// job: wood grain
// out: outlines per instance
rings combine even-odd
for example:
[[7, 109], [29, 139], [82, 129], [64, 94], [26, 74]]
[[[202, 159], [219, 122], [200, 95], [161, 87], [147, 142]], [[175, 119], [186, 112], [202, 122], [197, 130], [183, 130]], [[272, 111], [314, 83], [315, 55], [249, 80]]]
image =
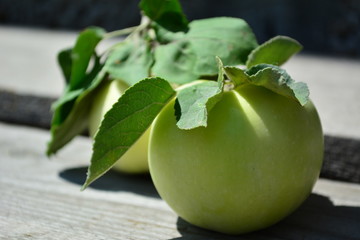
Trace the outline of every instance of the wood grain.
[[228, 236], [200, 229], [189, 224], [177, 217], [166, 204], [160, 198], [152, 184], [149, 176], [129, 176], [110, 172], [85, 191], [80, 192], [80, 186], [85, 179], [86, 166], [90, 157], [91, 142], [86, 138], [80, 137], [54, 158], [50, 160], [45, 157], [44, 152], [46, 143], [49, 139], [49, 132], [33, 128], [0, 124], [0, 239], [155, 239], [295, 239], [335, 239], [360, 239], [360, 185], [320, 179], [315, 187], [314, 192], [304, 204], [288, 218], [270, 228], [250, 234], [239, 236]]

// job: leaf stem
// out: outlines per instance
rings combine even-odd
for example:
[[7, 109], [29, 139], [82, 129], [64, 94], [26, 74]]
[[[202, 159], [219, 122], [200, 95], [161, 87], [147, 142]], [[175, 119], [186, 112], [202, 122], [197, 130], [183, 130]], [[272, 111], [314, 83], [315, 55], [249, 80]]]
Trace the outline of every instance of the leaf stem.
[[237, 90], [250, 85], [254, 85], [255, 84], [248, 83], [244, 83], [239, 85], [234, 86], [232, 90]]
[[125, 40], [127, 39], [124, 40], [113, 45], [108, 48], [98, 56], [102, 57], [105, 56], [107, 54], [117, 47], [122, 45], [125, 44]]
[[130, 34], [136, 30], [139, 26], [135, 26], [131, 27], [123, 29], [110, 32], [105, 34], [105, 35], [104, 39], [108, 39], [114, 37], [121, 36], [125, 35]]
[[112, 50], [118, 46], [123, 44], [129, 39], [131, 39], [138, 38], [142, 31], [147, 28], [150, 24], [150, 19], [145, 16], [142, 16], [141, 22], [140, 25], [123, 29], [107, 33], [104, 39], [107, 39], [112, 37], [119, 36], [128, 35], [119, 42], [113, 45], [104, 51], [100, 56], [103, 56], [108, 53]]

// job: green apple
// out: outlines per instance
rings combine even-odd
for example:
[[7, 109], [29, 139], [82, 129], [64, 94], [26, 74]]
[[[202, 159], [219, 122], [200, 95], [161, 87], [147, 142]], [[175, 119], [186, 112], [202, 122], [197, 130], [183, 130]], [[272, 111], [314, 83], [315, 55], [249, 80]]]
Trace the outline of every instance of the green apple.
[[[89, 121], [89, 134], [94, 138], [103, 119], [106, 113], [125, 91], [129, 87], [123, 81], [119, 80], [114, 80], [106, 83], [96, 92], [92, 106], [90, 110]], [[148, 152], [148, 144], [150, 129], [148, 129], [140, 138], [121, 158], [113, 167], [113, 169], [119, 171], [129, 173], [141, 173], [148, 172], [149, 167], [148, 166], [147, 156]]]
[[176, 125], [173, 101], [162, 110], [153, 123], [150, 135], [149, 158], [150, 172], [154, 183], [160, 195], [180, 217], [195, 225], [208, 229], [229, 234], [240, 234], [265, 228], [279, 221], [294, 211], [309, 195], [319, 175], [323, 158], [323, 136], [321, 124], [315, 107], [310, 101], [303, 107], [295, 101], [258, 86], [248, 85], [224, 93], [222, 98], [208, 114], [208, 127], [201, 127], [190, 130], [180, 130]]

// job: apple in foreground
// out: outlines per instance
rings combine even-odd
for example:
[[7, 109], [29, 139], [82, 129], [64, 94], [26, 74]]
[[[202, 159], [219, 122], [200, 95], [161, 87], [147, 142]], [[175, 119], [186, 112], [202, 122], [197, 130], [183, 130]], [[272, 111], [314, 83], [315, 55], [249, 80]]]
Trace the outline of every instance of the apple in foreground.
[[153, 124], [150, 136], [149, 157], [150, 172], [154, 183], [160, 195], [180, 217], [197, 226], [228, 234], [240, 234], [265, 228], [279, 221], [294, 211], [309, 195], [319, 175], [323, 158], [323, 136], [321, 124], [315, 107], [310, 101], [303, 107], [293, 100], [272, 92], [264, 88], [252, 85], [247, 85], [231, 91], [225, 92], [222, 98], [208, 114], [208, 126], [189, 130], [181, 130], [177, 127], [174, 112], [174, 101], [167, 105], [157, 117]]
[[[103, 119], [105, 114], [113, 105], [125, 91], [129, 86], [120, 80], [114, 80], [106, 83], [96, 92], [89, 116], [89, 132], [90, 136], [94, 138]], [[140, 138], [116, 163], [113, 167], [114, 170], [127, 173], [143, 173], [148, 172], [148, 162], [147, 158], [148, 152], [148, 144], [150, 129], [148, 129]]]

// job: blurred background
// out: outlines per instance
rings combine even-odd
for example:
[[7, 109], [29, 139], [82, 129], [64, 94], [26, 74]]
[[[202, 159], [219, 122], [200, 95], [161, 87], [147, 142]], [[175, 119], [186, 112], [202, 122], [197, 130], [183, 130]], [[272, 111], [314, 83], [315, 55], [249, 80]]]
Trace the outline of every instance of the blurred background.
[[[220, 1], [200, 0], [181, 0], [182, 5], [187, 16], [190, 20], [217, 16], [233, 16], [245, 19], [253, 29], [260, 43], [276, 35], [285, 35], [295, 38], [304, 45], [304, 52], [355, 58], [360, 58], [360, 0], [334, 0], [330, 1], [322, 0], [240, 0], [224, 0]], [[137, 25], [140, 18], [137, 6], [138, 1], [129, 0], [17, 0], [0, 0], [0, 24], [10, 26], [22, 26], [61, 30], [79, 30], [91, 25], [101, 26], [109, 31]]]

